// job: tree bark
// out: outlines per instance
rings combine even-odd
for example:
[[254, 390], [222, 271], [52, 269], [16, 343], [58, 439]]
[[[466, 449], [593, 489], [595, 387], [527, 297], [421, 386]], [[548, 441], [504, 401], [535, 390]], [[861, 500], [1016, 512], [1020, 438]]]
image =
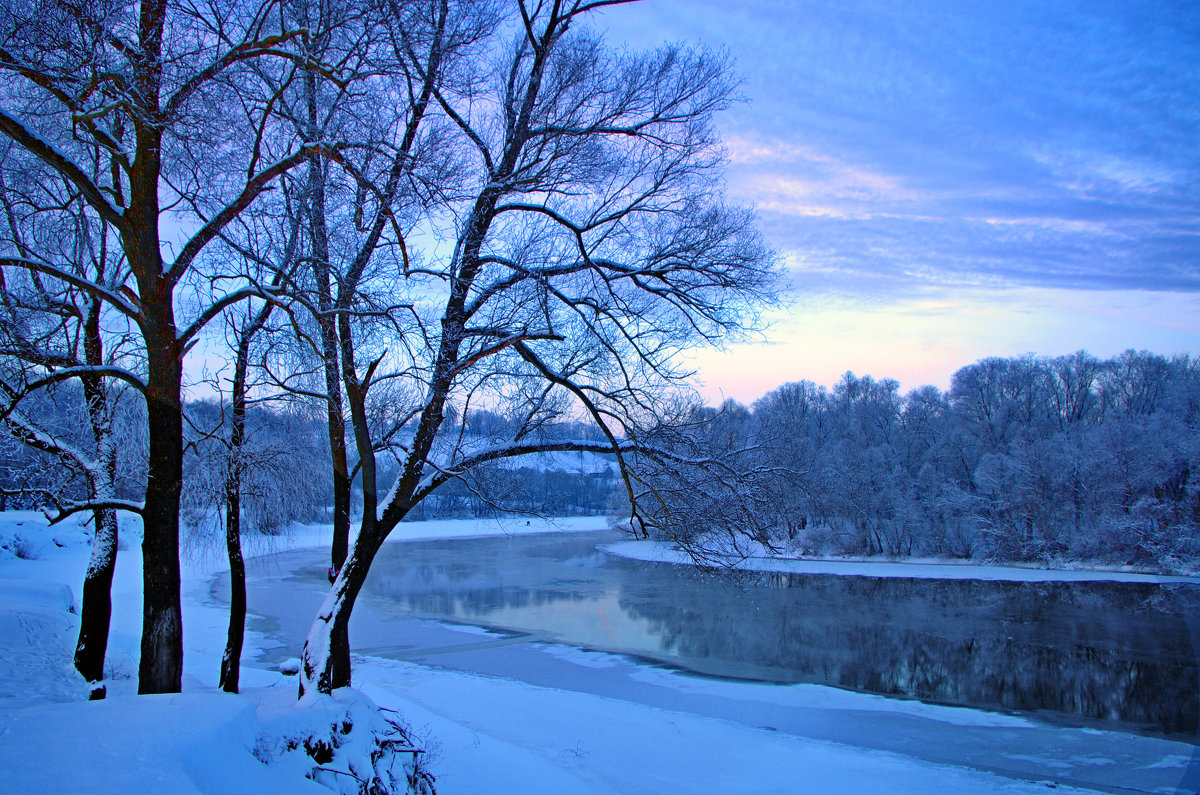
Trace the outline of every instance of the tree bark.
[[[331, 569], [335, 573], [342, 569], [348, 554], [350, 517], [351, 483], [346, 452], [346, 433], [340, 380], [336, 323], [333, 313], [335, 305], [330, 284], [331, 270], [327, 222], [326, 179], [321, 155], [314, 151], [308, 158], [308, 214], [313, 273], [317, 288], [319, 315], [317, 319], [321, 337], [323, 364], [328, 402], [327, 407], [328, 440], [331, 453], [334, 507], [333, 523], [334, 527], [331, 551]], [[310, 141], [319, 138], [315, 72], [309, 69], [304, 76], [308, 134]]]
[[246, 611], [246, 581], [244, 560], [240, 540], [240, 510], [241, 454], [244, 441], [245, 411], [245, 378], [249, 338], [247, 334], [239, 343], [232, 392], [232, 408], [230, 446], [230, 463], [225, 486], [226, 516], [226, 539], [227, 555], [230, 568], [230, 606], [226, 645], [221, 664], [219, 686], [226, 692], [237, 693], [239, 688], [240, 658], [243, 646]]
[[243, 647], [245, 622], [247, 609], [245, 566], [240, 541], [240, 487], [235, 484], [232, 489], [227, 491], [226, 541], [228, 560], [230, 568], [230, 602], [227, 641], [221, 664], [219, 685], [224, 692], [237, 693], [239, 689], [240, 659]]
[[143, 330], [146, 339], [148, 374], [146, 395], [149, 439], [149, 463], [144, 512], [143, 567], [143, 623], [138, 693], [180, 692], [182, 677], [182, 626], [180, 596], [179, 516], [183, 453], [183, 421], [181, 401], [182, 368], [172, 309], [172, 286], [161, 274], [144, 278], [145, 269], [137, 269], [144, 311]]
[[219, 686], [227, 692], [237, 693], [239, 688], [240, 658], [243, 646], [247, 602], [245, 567], [240, 538], [241, 519], [240, 489], [245, 441], [246, 385], [250, 345], [255, 335], [266, 323], [274, 306], [268, 302], [259, 311], [250, 323], [242, 329], [239, 336], [231, 394], [230, 463], [225, 484], [227, 557], [230, 567], [230, 611], [226, 646], [222, 661]]
[[[100, 509], [93, 512], [95, 531], [90, 558], [83, 586], [79, 633], [74, 658], [75, 667], [87, 682], [98, 683], [102, 680], [111, 616], [111, 585], [115, 568], [118, 528], [115, 510]], [[93, 700], [104, 696], [104, 688], [97, 686], [92, 691]]]
[[149, 444], [148, 473], [143, 514], [143, 620], [138, 690], [139, 694], [180, 692], [182, 677], [182, 623], [180, 598], [179, 515], [183, 454], [182, 359], [174, 313], [174, 279], [164, 271], [159, 228], [163, 128], [158, 117], [161, 92], [163, 34], [168, 6], [159, 0], [140, 4], [138, 37], [143, 60], [135, 64], [134, 81], [140, 106], [151, 110], [148, 116], [135, 119], [135, 155], [129, 175], [129, 197], [122, 240], [129, 266], [136, 279], [141, 310], [139, 321], [146, 348], [147, 366], [146, 408]]
[[[180, 379], [178, 361], [156, 362], [161, 357], [152, 356], [150, 372], [165, 371], [157, 379], [151, 376], [148, 406], [148, 426], [151, 440], [144, 516], [143, 563], [143, 623], [138, 693], [142, 694], [180, 692], [182, 678], [182, 625], [180, 595], [179, 522], [180, 485], [182, 476], [182, 414], [178, 400]], [[174, 401], [170, 392], [153, 388], [164, 380], [175, 380]]]
[[365, 539], [360, 531], [359, 539], [331, 588], [306, 638], [302, 658], [299, 687], [299, 697], [311, 692], [331, 693], [334, 689], [351, 686], [351, 674], [348, 626], [353, 607], [364, 583], [378, 544], [364, 543]]
[[[111, 509], [95, 509], [93, 513], [94, 533], [91, 552], [82, 591], [80, 626], [74, 658], [75, 667], [87, 682], [98, 683], [103, 679], [104, 664], [111, 621], [111, 584], [113, 578], [118, 540], [118, 524], [115, 511]], [[86, 375], [81, 379], [93, 439], [102, 471], [91, 476], [103, 478], [103, 482], [92, 482], [91, 487], [93, 497], [110, 496], [115, 475], [115, 449], [112, 443], [108, 400], [103, 379], [96, 375]], [[103, 342], [100, 331], [101, 301], [92, 297], [84, 323], [84, 360], [90, 365], [103, 365]], [[103, 698], [106, 689], [97, 685], [90, 694], [93, 700]], [[103, 276], [104, 260], [103, 253], [98, 263]]]

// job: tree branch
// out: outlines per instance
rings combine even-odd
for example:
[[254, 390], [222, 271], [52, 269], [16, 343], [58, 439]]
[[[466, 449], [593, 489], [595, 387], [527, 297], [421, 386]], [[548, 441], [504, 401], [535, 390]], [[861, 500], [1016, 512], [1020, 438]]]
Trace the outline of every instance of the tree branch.
[[121, 211], [110, 203], [101, 190], [81, 168], [18, 120], [4, 111], [0, 109], [0, 129], [14, 141], [47, 164], [79, 189], [85, 199], [103, 219], [123, 231], [127, 228]]

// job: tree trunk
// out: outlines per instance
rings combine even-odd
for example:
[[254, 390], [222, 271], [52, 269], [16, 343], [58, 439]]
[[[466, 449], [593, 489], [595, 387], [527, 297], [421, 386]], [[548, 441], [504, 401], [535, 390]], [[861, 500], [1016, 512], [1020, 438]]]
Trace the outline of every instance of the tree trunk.
[[[337, 331], [332, 312], [334, 307], [329, 285], [328, 250], [324, 235], [324, 215], [322, 209], [313, 212], [314, 269], [319, 291], [319, 306], [322, 314], [318, 321], [321, 336], [328, 403], [327, 408], [328, 437], [332, 466], [334, 509], [333, 523], [334, 528], [331, 552], [331, 566], [334, 573], [342, 569], [348, 554], [350, 520], [351, 486], [346, 449], [346, 433], [339, 367]], [[323, 201], [324, 189], [318, 191]]]
[[[111, 621], [111, 585], [114, 573], [118, 539], [118, 523], [115, 511], [111, 509], [95, 509], [93, 513], [94, 534], [89, 562], [82, 591], [80, 626], [74, 658], [75, 667], [87, 682], [98, 683], [103, 679], [104, 664]], [[102, 466], [101, 472], [92, 474], [91, 492], [94, 497], [112, 496], [116, 462], [107, 395], [103, 378], [90, 374], [81, 379], [98, 463]], [[100, 331], [101, 302], [93, 297], [84, 321], [84, 343], [85, 361], [92, 366], [103, 364], [103, 342]], [[105, 688], [96, 684], [90, 697], [95, 700], [105, 697]], [[98, 261], [101, 277], [104, 269], [104, 254]]]
[[331, 453], [334, 507], [333, 518], [333, 536], [331, 548], [331, 569], [336, 573], [342, 569], [348, 556], [351, 496], [352, 486], [346, 453], [345, 426], [336, 355], [337, 345], [331, 320], [328, 329], [321, 323], [321, 333], [325, 351], [326, 382], [329, 400], [327, 413], [329, 449]]
[[226, 692], [237, 693], [239, 688], [240, 660], [243, 646], [246, 611], [246, 581], [244, 560], [240, 540], [240, 495], [241, 453], [244, 441], [245, 405], [244, 388], [246, 361], [248, 353], [248, 337], [244, 337], [239, 347], [233, 389], [232, 423], [230, 445], [230, 464], [225, 486], [226, 516], [226, 539], [227, 555], [230, 568], [230, 603], [227, 641], [221, 664], [219, 686]]
[[227, 491], [226, 542], [230, 573], [230, 607], [226, 646], [221, 663], [219, 686], [226, 692], [237, 693], [239, 688], [240, 662], [244, 639], [245, 620], [247, 611], [245, 566], [240, 541], [240, 487], [235, 483], [232, 491]]
[[[155, 306], [165, 315], [146, 321], [145, 326], [148, 368], [147, 408], [149, 440], [149, 463], [144, 512], [143, 569], [143, 621], [138, 693], [180, 692], [182, 677], [182, 624], [180, 599], [179, 514], [183, 451], [182, 409], [180, 401], [182, 372], [171, 308], [171, 290], [160, 288], [167, 296], [156, 296]], [[153, 291], [142, 286], [143, 305], [150, 304], [145, 297]]]
[[[331, 551], [331, 577], [343, 567], [348, 553], [351, 485], [345, 446], [345, 428], [339, 370], [337, 334], [333, 313], [334, 301], [330, 286], [331, 270], [327, 222], [326, 177], [321, 155], [314, 151], [308, 159], [308, 225], [313, 273], [318, 295], [318, 326], [320, 330], [323, 364], [326, 384], [328, 435], [331, 456], [334, 497], [334, 530]], [[304, 74], [306, 106], [305, 132], [309, 140], [317, 140], [320, 136], [317, 102], [317, 74], [309, 68]]]
[[[180, 595], [179, 514], [183, 456], [182, 357], [174, 313], [175, 278], [164, 269], [159, 226], [163, 128], [153, 116], [139, 117], [134, 115], [135, 154], [128, 178], [128, 199], [122, 241], [129, 267], [136, 280], [140, 327], [145, 345], [147, 429], [149, 442], [148, 472], [143, 513], [143, 616], [138, 690], [140, 694], [180, 692], [182, 677], [182, 625]], [[134, 61], [134, 81], [140, 107], [158, 109], [163, 63], [161, 56], [167, 7], [162, 0], [139, 4], [139, 58]]]
[[252, 338], [265, 323], [273, 307], [268, 302], [250, 324], [242, 330], [238, 344], [231, 395], [230, 463], [225, 484], [227, 556], [230, 567], [230, 609], [226, 648], [222, 660], [219, 685], [226, 692], [237, 693], [239, 685], [240, 659], [243, 646], [246, 611], [246, 581], [244, 560], [240, 540], [240, 486], [242, 470], [242, 452], [245, 442], [246, 374], [249, 361], [249, 348]]
[[180, 692], [182, 678], [182, 624], [180, 599], [179, 522], [180, 483], [182, 475], [182, 416], [179, 406], [152, 399], [148, 404], [149, 427], [151, 442], [144, 517], [143, 566], [144, 603], [138, 690], [139, 694]]
[[[327, 597], [310, 630], [302, 656], [300, 696], [314, 689], [323, 693], [351, 685], [351, 668], [348, 626], [353, 606], [364, 582], [374, 557], [387, 533], [379, 524], [377, 485], [374, 454], [371, 448], [365, 403], [365, 394], [356, 376], [353, 339], [347, 316], [339, 317], [340, 344], [340, 358], [358, 451], [360, 457], [364, 507], [360, 529], [352, 551], [337, 575]], [[385, 526], [390, 530], [405, 511], [400, 509], [396, 519]]]
[[378, 544], [366, 543], [361, 531], [359, 538], [329, 592], [310, 630], [303, 649], [299, 688], [300, 698], [310, 692], [330, 693], [334, 689], [351, 686], [351, 677], [348, 626], [353, 607], [364, 583]]
[[[350, 518], [351, 486], [346, 450], [346, 434], [340, 377], [336, 323], [333, 313], [335, 305], [330, 284], [331, 271], [326, 212], [325, 171], [320, 155], [314, 152], [308, 161], [309, 201], [309, 228], [314, 278], [317, 287], [319, 315], [317, 319], [322, 343], [322, 353], [328, 403], [327, 408], [328, 436], [332, 466], [334, 509], [334, 528], [331, 552], [331, 569], [335, 573], [342, 569], [348, 554]], [[305, 74], [305, 85], [308, 96], [309, 134], [315, 141], [317, 133], [315, 75], [310, 71]]]
[[[93, 511], [95, 531], [90, 558], [83, 586], [79, 633], [74, 658], [75, 667], [88, 682], [97, 683], [102, 682], [111, 615], [111, 586], [115, 565], [118, 536], [118, 526], [115, 510], [104, 509]], [[103, 697], [105, 692], [103, 686], [95, 686], [90, 697], [94, 700]]]

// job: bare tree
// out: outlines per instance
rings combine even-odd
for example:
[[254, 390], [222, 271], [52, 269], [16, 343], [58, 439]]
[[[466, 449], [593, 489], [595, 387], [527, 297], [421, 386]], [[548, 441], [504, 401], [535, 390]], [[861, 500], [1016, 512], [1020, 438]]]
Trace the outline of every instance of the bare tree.
[[345, 86], [320, 80], [315, 68], [306, 70], [296, 93], [284, 96], [284, 112], [301, 136], [310, 140], [333, 137], [354, 142], [332, 159], [317, 152], [310, 153], [300, 186], [308, 243], [309, 279], [303, 281], [316, 324], [324, 382], [334, 498], [331, 574], [340, 571], [348, 555], [352, 474], [346, 447], [346, 408], [343, 391], [338, 319], [360, 303], [372, 275], [370, 266], [383, 250], [403, 244], [403, 234], [387, 234], [423, 195], [446, 190], [446, 170], [433, 159], [437, 132], [426, 132], [434, 88], [447, 80], [445, 73], [492, 25], [491, 0], [444, 0], [434, 3], [384, 2], [375, 14], [365, 14], [359, 3], [324, 3], [307, 8], [307, 25], [330, 31], [327, 36], [305, 42], [310, 63], [336, 62], [339, 73], [370, 75], [372, 79], [347, 91]]
[[230, 335], [234, 350], [233, 374], [230, 380], [230, 410], [226, 456], [221, 488], [225, 514], [225, 543], [230, 572], [230, 608], [226, 645], [220, 668], [219, 685], [225, 692], [238, 693], [241, 655], [243, 645], [247, 607], [245, 566], [242, 547], [243, 482], [250, 458], [247, 448], [246, 417], [249, 387], [248, 374], [251, 362], [251, 346], [267, 324], [274, 306], [269, 300], [257, 307], [247, 306], [243, 317], [231, 321]]
[[[284, 284], [293, 278], [298, 267], [297, 254], [302, 222], [285, 184], [275, 199], [262, 201], [230, 223], [220, 236], [221, 246], [205, 268], [213, 294], [219, 293], [230, 274], [239, 274], [262, 289], [263, 297], [249, 297], [224, 311], [224, 345], [232, 354], [228, 378], [223, 367], [208, 382], [221, 397], [228, 393], [228, 407], [222, 402], [218, 425], [211, 428], [200, 427], [200, 442], [219, 452], [206, 451], [210, 469], [214, 458], [220, 475], [203, 479], [207, 487], [193, 488], [197, 493], [183, 497], [204, 512], [219, 504], [225, 510], [224, 540], [230, 571], [230, 609], [226, 647], [222, 657], [219, 686], [228, 692], [238, 692], [246, 613], [245, 563], [242, 549], [244, 488], [247, 477], [265, 473], [280, 474], [289, 467], [279, 465], [277, 452], [270, 449], [252, 449], [247, 428], [247, 410], [255, 401], [251, 396], [260, 379], [255, 377], [254, 350], [261, 338], [278, 331], [269, 325]], [[268, 393], [260, 399], [269, 400], [279, 396]], [[259, 531], [276, 528], [258, 527]]]
[[[10, 147], [0, 169], [0, 199], [5, 207], [4, 232], [0, 237], [11, 256], [0, 274], [0, 354], [5, 357], [0, 373], [3, 426], [18, 440], [58, 461], [60, 474], [52, 489], [35, 485], [37, 500], [64, 512], [90, 505], [94, 530], [92, 552], [84, 580], [75, 665], [83, 677], [94, 684], [102, 679], [111, 613], [110, 591], [117, 550], [116, 483], [117, 450], [112, 421], [121, 390], [115, 384], [142, 386], [138, 378], [121, 367], [123, 337], [118, 319], [113, 327], [102, 299], [72, 283], [78, 279], [97, 283], [114, 292], [125, 285], [129, 274], [118, 249], [112, 245], [112, 230], [54, 174]], [[35, 261], [70, 275], [66, 279], [41, 271]], [[93, 168], [106, 159], [94, 152]], [[78, 433], [81, 418], [90, 433]], [[72, 480], [82, 480], [82, 489], [72, 489]], [[96, 687], [92, 696], [102, 697], [103, 687]]]
[[[670, 46], [647, 54], [614, 53], [584, 27], [586, 13], [614, 2], [518, 4], [517, 15], [499, 27], [484, 58], [460, 64], [453, 81], [433, 81], [428, 123], [451, 127], [440, 148], [463, 162], [455, 190], [445, 192], [406, 229], [389, 229], [376, 214], [377, 234], [397, 234], [383, 259], [375, 248], [358, 264], [381, 275], [391, 263], [392, 290], [371, 299], [359, 283], [344, 279], [337, 314], [341, 377], [357, 450], [364, 505], [361, 529], [305, 643], [301, 689], [327, 691], [350, 683], [347, 632], [349, 616], [377, 550], [405, 515], [441, 485], [500, 459], [548, 451], [591, 451], [615, 454], [625, 470], [634, 521], [652, 520], [640, 510], [627, 465], [643, 429], [662, 425], [657, 416], [664, 397], [687, 374], [675, 358], [682, 349], [745, 328], [772, 287], [773, 265], [747, 213], [723, 205], [719, 192], [720, 148], [708, 122], [728, 102], [732, 86], [725, 60], [710, 53]], [[465, 416], [473, 405], [500, 406], [515, 419], [505, 440], [482, 442], [443, 422], [452, 405]], [[571, 412], [586, 417], [603, 431], [603, 440], [548, 441], [538, 436], [539, 427]], [[404, 410], [386, 441], [370, 418], [370, 394], [385, 387]], [[392, 214], [386, 180], [366, 179], [377, 213]], [[376, 455], [394, 455], [398, 473], [390, 488], [380, 481]], [[408, 251], [418, 239], [433, 239], [421, 261]]]
[[[275, 95], [253, 67], [269, 61], [286, 73], [305, 61], [293, 45], [315, 32], [291, 25], [277, 3], [220, 2], [202, 5], [162, 0], [128, 3], [99, 0], [59, 0], [55, 2], [9, 3], [0, 14], [0, 66], [7, 78], [0, 111], [0, 131], [55, 172], [115, 234], [132, 279], [127, 289], [113, 290], [104, 282], [67, 273], [41, 252], [13, 252], [4, 265], [32, 269], [72, 284], [128, 319], [141, 341], [144, 370], [134, 379], [145, 387], [149, 467], [143, 502], [130, 507], [143, 516], [144, 603], [139, 692], [178, 692], [182, 670], [179, 559], [179, 503], [183, 452], [182, 405], [184, 358], [204, 326], [229, 306], [262, 289], [231, 278], [220, 293], [207, 300], [189, 283], [205, 252], [222, 231], [282, 175], [328, 144], [279, 134], [273, 126]], [[90, 154], [98, 149], [108, 157], [105, 170], [88, 169]], [[222, 112], [231, 102], [245, 111], [239, 115]]]

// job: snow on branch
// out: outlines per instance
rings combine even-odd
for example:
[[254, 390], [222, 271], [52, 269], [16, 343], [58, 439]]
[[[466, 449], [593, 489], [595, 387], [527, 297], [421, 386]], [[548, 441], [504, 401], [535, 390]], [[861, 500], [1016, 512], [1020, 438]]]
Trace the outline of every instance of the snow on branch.
[[126, 229], [122, 211], [109, 202], [102, 191], [83, 170], [66, 156], [60, 152], [49, 142], [30, 129], [19, 120], [0, 109], [0, 129], [15, 142], [40, 159], [77, 187], [85, 199], [100, 215], [103, 219], [119, 229]]
[[12, 267], [29, 268], [61, 280], [88, 293], [106, 302], [128, 317], [136, 321], [140, 316], [140, 308], [131, 302], [130, 299], [94, 281], [48, 263], [23, 257], [3, 256], [0, 260], [0, 267]]
[[241, 301], [253, 298], [262, 298], [271, 301], [283, 292], [282, 288], [273, 285], [269, 286], [254, 285], [241, 288], [226, 294], [205, 309], [189, 327], [179, 334], [178, 339], [181, 344], [185, 346], [211, 321], [227, 308]]
[[47, 376], [28, 383], [24, 390], [27, 394], [50, 385], [88, 376], [101, 376], [114, 378], [123, 381], [143, 393], [147, 387], [146, 382], [141, 378], [127, 369], [111, 365], [78, 365], [55, 370]]
[[105, 510], [120, 510], [140, 514], [144, 511], [144, 503], [119, 499], [87, 500], [55, 505], [56, 512], [52, 515], [48, 512], [43, 511], [49, 524], [53, 525], [59, 523], [73, 515], [86, 511]]
[[[173, 118], [186, 103], [204, 84], [234, 64], [265, 55], [269, 55], [294, 61], [303, 66], [310, 68], [321, 68], [316, 63], [298, 54], [279, 49], [279, 45], [285, 44], [297, 38], [309, 39], [309, 30], [302, 28], [252, 41], [245, 41], [235, 46], [219, 58], [184, 82], [165, 104], [164, 115], [168, 118]], [[265, 16], [273, 4], [264, 4], [259, 12]], [[320, 69], [323, 75], [333, 80], [332, 73], [327, 69]], [[256, 23], [250, 27], [258, 27], [260, 23]]]
[[185, 243], [168, 273], [172, 279], [178, 280], [186, 273], [195, 258], [205, 246], [220, 234], [225, 227], [242, 213], [269, 185], [273, 180], [289, 171], [314, 152], [326, 154], [337, 149], [339, 145], [323, 142], [310, 142], [303, 145], [289, 156], [278, 161], [248, 179], [241, 193], [212, 217]]

